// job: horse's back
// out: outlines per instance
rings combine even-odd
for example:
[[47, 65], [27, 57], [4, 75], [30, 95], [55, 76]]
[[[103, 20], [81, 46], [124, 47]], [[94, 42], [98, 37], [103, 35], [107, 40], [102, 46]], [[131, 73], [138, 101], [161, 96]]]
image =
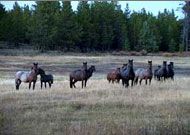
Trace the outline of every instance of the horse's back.
[[83, 70], [76, 70], [70, 73], [70, 78], [72, 78], [76, 80], [81, 80], [85, 79], [85, 71]]
[[23, 71], [18, 71], [17, 73], [16, 71], [15, 78], [16, 79], [18, 79], [22, 81], [22, 82], [26, 82], [28, 77], [30, 73], [31, 72]]

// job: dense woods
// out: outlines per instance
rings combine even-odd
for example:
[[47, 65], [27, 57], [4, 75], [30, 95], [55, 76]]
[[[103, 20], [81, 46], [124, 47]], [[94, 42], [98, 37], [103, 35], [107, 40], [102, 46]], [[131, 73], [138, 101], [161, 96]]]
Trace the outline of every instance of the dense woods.
[[72, 10], [71, 2], [67, 1], [61, 2], [56, 1], [46, 2], [37, 1], [35, 5], [31, 9], [28, 6], [20, 7], [16, 1], [12, 10], [6, 11], [4, 5], [0, 4], [0, 41], [7, 41], [7, 46], [12, 45], [19, 48], [20, 44], [27, 44], [43, 52], [47, 50], [76, 51], [86, 52], [97, 51], [111, 51], [115, 50], [118, 51], [122, 50], [131, 51], [138, 51], [145, 50], [148, 52], [153, 52], [164, 51], [173, 52], [183, 50], [182, 41], [182, 33], [183, 25], [182, 20], [178, 20], [173, 10], [169, 12], [166, 8], [163, 12], [159, 12], [157, 16], [156, 16], [142, 8], [140, 12], [130, 11], [127, 3], [125, 11], [121, 10], [121, 6], [114, 2], [93, 2], [89, 3], [80, 1], [77, 8], [77, 12]]

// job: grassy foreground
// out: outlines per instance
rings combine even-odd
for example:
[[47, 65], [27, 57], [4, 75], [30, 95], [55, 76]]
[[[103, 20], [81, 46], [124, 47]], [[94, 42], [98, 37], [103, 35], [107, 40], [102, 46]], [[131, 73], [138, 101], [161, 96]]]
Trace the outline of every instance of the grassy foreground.
[[[114, 66], [122, 65], [129, 57], [117, 57], [113, 56], [97, 57], [54, 56], [46, 56], [24, 57], [19, 56], [15, 57], [11, 56], [1, 56], [0, 63], [4, 62], [0, 68], [1, 75], [0, 80], [0, 134], [26, 135], [69, 134], [76, 134], [81, 135], [90, 134], [94, 135], [99, 134], [127, 134], [136, 135], [159, 134], [184, 135], [190, 133], [190, 94], [189, 87], [190, 77], [186, 76], [182, 77], [177, 75], [174, 82], [169, 80], [163, 83], [157, 82], [153, 80], [152, 85], [148, 86], [144, 85], [126, 89], [121, 86], [121, 84], [109, 84], [105, 79], [105, 67], [110, 69]], [[55, 81], [52, 89], [40, 90], [38, 81], [36, 90], [28, 90], [28, 84], [22, 84], [20, 90], [16, 92], [14, 85], [14, 71], [22, 69], [27, 69], [32, 61], [38, 61], [43, 64], [43, 67], [55, 75]], [[70, 89], [67, 74], [68, 76], [69, 71], [79, 67], [84, 60], [88, 61], [91, 64], [95, 64], [98, 72], [90, 79], [85, 89], [81, 89], [81, 84], [77, 83], [77, 89]], [[150, 57], [134, 57], [134, 60], [140, 65], [144, 65], [148, 59], [153, 59], [153, 63], [159, 64], [164, 59], [174, 60], [177, 66], [189, 68], [190, 62], [188, 62], [187, 58], [176, 58]], [[60, 70], [62, 68], [65, 70]]]

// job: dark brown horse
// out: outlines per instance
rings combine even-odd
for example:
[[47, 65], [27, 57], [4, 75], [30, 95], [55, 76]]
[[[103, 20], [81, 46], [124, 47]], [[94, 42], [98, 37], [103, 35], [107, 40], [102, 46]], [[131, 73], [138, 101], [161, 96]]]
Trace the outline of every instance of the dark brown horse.
[[167, 77], [167, 66], [166, 68], [167, 64], [167, 61], [163, 61], [163, 63], [162, 67], [158, 70], [156, 74], [157, 74], [157, 77], [159, 81], [162, 79], [164, 79], [164, 82]]
[[154, 79], [157, 80], [158, 80], [158, 72], [157, 72], [161, 67], [159, 64], [158, 66], [154, 71]]
[[16, 90], [19, 90], [19, 85], [20, 87], [21, 82], [29, 83], [29, 89], [31, 88], [31, 84], [33, 81], [33, 91], [35, 88], [35, 84], [37, 79], [38, 71], [38, 63], [33, 63], [33, 68], [32, 66], [31, 71], [18, 71], [15, 76], [15, 80]]
[[174, 70], [174, 63], [172, 62], [171, 61], [169, 65], [168, 63], [167, 74], [167, 78], [172, 78], [170, 79], [174, 80], [174, 73], [175, 75]]
[[131, 80], [131, 86], [133, 86], [135, 75], [133, 68], [133, 60], [128, 60], [128, 64], [123, 65], [121, 72], [121, 77], [123, 86], [128, 87], [129, 85], [129, 80]]
[[118, 68], [113, 70], [107, 74], [107, 79], [109, 83], [112, 82], [112, 83], [116, 82], [119, 83], [121, 77], [120, 76], [120, 68]]
[[70, 88], [74, 88], [72, 87], [76, 88], [75, 83], [78, 81], [82, 81], [82, 88], [85, 87], [86, 87], [87, 80], [90, 78], [95, 70], [95, 66], [92, 65], [89, 69], [85, 70], [80, 70], [82, 69], [76, 70], [70, 73]]
[[138, 82], [138, 79], [140, 79], [139, 84], [140, 82], [140, 86], [142, 81], [144, 78], [146, 86], [147, 84], [147, 80], [149, 80], [149, 86], [151, 84], [152, 76], [153, 76], [152, 69], [152, 61], [148, 61], [148, 67], [146, 68], [138, 68], [135, 72], [135, 84], [139, 83]]

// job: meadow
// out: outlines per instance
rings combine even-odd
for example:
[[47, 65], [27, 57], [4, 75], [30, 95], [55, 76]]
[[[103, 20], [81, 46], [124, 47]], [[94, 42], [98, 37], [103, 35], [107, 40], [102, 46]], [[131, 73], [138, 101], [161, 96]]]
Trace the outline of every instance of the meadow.
[[[107, 54], [106, 55], [96, 56], [56, 55], [8, 56], [0, 56], [0, 134], [22, 135], [26, 135], [69, 134], [84, 135], [88, 134], [93, 135], [97, 134], [102, 135], [106, 134], [127, 135], [155, 135], [186, 135], [190, 134], [190, 75], [190, 64], [189, 57], [136, 56], [115, 56]], [[117, 67], [121, 67], [123, 63], [127, 63], [128, 59], [134, 59], [134, 68], [145, 67], [148, 60], [153, 60], [153, 69], [164, 60], [170, 61], [174, 61], [176, 75], [174, 81], [168, 80], [165, 82], [159, 82], [153, 79], [152, 84], [139, 86], [124, 88], [121, 84], [109, 84], [106, 79], [106, 75], [108, 71]], [[35, 90], [28, 90], [28, 84], [22, 83], [19, 91], [15, 91], [14, 78], [14, 74], [19, 70], [29, 70], [34, 62], [38, 62], [40, 67], [44, 69], [48, 73], [53, 73], [55, 80], [51, 89], [40, 89], [39, 76]], [[86, 88], [81, 89], [81, 83], [76, 83], [77, 89], [69, 89], [69, 72], [81, 67], [83, 61], [87, 61], [89, 65], [96, 65], [96, 72], [89, 80]]]

